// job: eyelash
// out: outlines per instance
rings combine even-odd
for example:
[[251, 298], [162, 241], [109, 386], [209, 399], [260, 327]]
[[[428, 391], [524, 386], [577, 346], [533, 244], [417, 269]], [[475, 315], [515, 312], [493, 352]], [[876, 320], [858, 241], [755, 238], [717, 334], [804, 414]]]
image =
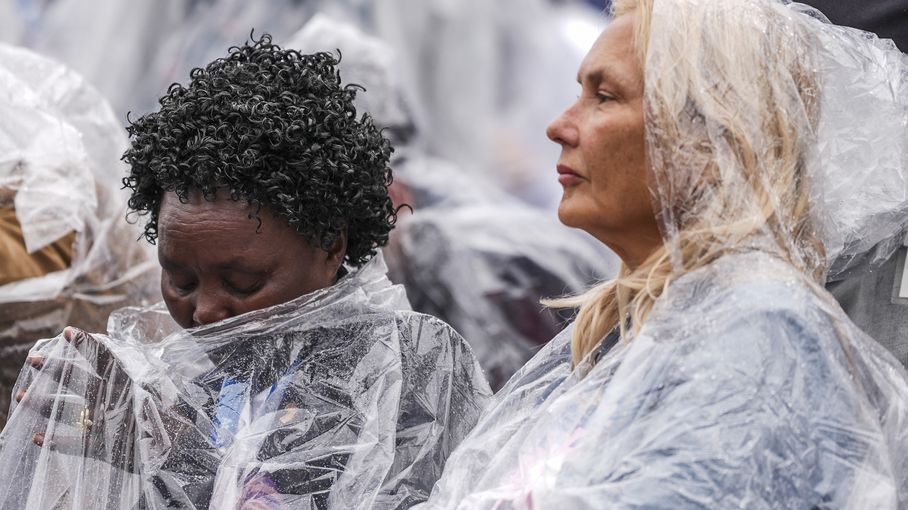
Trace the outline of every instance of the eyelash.
[[[243, 295], [249, 295], [259, 290], [262, 286], [261, 282], [257, 282], [254, 284], [245, 288], [242, 288], [233, 284], [225, 280], [224, 284], [232, 293]], [[195, 281], [188, 284], [178, 284], [172, 281], [172, 286], [179, 294], [184, 296], [194, 290], [197, 284]]]
[[230, 283], [225, 281], [225, 285], [228, 287], [231, 292], [242, 295], [249, 295], [257, 291], [261, 288], [261, 282], [257, 282], [249, 287], [244, 288], [240, 288]]
[[185, 285], [181, 285], [174, 282], [172, 282], [173, 287], [175, 288], [180, 295], [185, 295], [192, 291], [196, 285], [196, 281]]
[[[608, 101], [611, 101], [615, 99], [614, 97], [606, 93], [602, 92], [597, 92], [592, 96], [598, 101], [599, 105]], [[580, 95], [576, 95], [577, 100], [580, 100], [582, 96]]]

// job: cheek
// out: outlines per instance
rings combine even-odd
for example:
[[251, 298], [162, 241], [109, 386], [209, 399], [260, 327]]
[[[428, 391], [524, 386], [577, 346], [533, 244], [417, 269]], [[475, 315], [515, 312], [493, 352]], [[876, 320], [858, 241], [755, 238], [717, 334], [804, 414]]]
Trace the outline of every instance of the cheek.
[[284, 255], [278, 262], [270, 285], [274, 293], [287, 300], [333, 285], [337, 269], [323, 250], [311, 247], [307, 244], [296, 243], [283, 250]]
[[597, 127], [587, 152], [593, 194], [602, 205], [610, 208], [618, 204], [637, 204], [642, 196], [648, 197], [644, 127], [641, 119], [628, 115], [620, 119]]
[[276, 300], [287, 301], [303, 295], [311, 293], [331, 285], [334, 281], [328, 281], [325, 277], [326, 269], [323, 264], [316, 265], [306, 265], [304, 271], [288, 272], [285, 279], [275, 284], [273, 294]]
[[618, 189], [631, 189], [635, 187], [636, 181], [645, 180], [645, 135], [642, 123], [632, 119], [621, 119], [623, 120], [600, 124], [592, 132], [585, 153], [585, 157], [594, 186], [601, 188], [606, 186]]
[[325, 282], [321, 276], [312, 271], [289, 271], [285, 273], [278, 273], [257, 292], [246, 297], [236, 296], [231, 300], [230, 307], [234, 314], [237, 315], [281, 304], [318, 290], [328, 286], [334, 282]]

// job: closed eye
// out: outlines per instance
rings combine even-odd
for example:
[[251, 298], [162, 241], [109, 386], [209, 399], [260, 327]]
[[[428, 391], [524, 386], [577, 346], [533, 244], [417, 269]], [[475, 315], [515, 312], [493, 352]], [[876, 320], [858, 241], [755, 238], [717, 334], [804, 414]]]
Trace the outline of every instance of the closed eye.
[[184, 295], [188, 294], [196, 288], [197, 284], [196, 282], [190, 282], [178, 284], [174, 282], [172, 284], [179, 294]]
[[251, 295], [259, 290], [263, 287], [263, 281], [257, 281], [250, 284], [244, 283], [242, 285], [225, 279], [224, 284], [231, 293], [243, 296]]

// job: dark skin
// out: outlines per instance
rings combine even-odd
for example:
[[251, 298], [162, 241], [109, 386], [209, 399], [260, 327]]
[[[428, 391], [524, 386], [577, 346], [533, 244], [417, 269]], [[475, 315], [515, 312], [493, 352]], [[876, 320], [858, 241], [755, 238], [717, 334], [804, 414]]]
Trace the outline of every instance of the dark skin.
[[[158, 225], [158, 256], [162, 267], [161, 288], [165, 303], [173, 319], [184, 328], [196, 327], [283, 303], [334, 284], [345, 255], [346, 242], [343, 236], [330, 251], [313, 246], [283, 219], [276, 217], [265, 207], [258, 211], [260, 222], [252, 215], [256, 210], [246, 202], [231, 200], [227, 191], [222, 189], [212, 201], [206, 201], [199, 191], [191, 192], [186, 203], [181, 203], [175, 193], [167, 193], [161, 202]], [[95, 380], [83, 403], [73, 408], [87, 407], [92, 422], [106, 419], [107, 414], [94, 400], [94, 395], [109, 395], [118, 393], [110, 381], [117, 381], [121, 387], [127, 378], [114, 356], [91, 336], [74, 328], [66, 328], [63, 335], [92, 365], [90, 373], [73, 373], [81, 370], [71, 363], [46, 359], [39, 355], [29, 356], [28, 363], [66, 385], [68, 380]], [[15, 397], [16, 401], [40, 409], [45, 416], [50, 416], [52, 400], [20, 390]], [[62, 451], [104, 458], [105, 452], [76, 451], [83, 442], [77, 437], [56, 437], [53, 444]], [[44, 431], [33, 436], [34, 443], [43, 446], [46, 440]], [[67, 421], [75, 422], [83, 417], [70, 416]], [[120, 428], [133, 426], [126, 422]], [[89, 425], [84, 433], [92, 433]]]
[[275, 217], [265, 207], [259, 212], [260, 224], [249, 216], [256, 210], [244, 201], [234, 202], [222, 191], [213, 202], [206, 201], [198, 192], [190, 194], [188, 203], [181, 203], [174, 193], [168, 193], [162, 201], [159, 216], [158, 258], [162, 268], [161, 285], [162, 294], [170, 314], [180, 326], [187, 328], [208, 324], [248, 312], [276, 305], [333, 285], [345, 254], [345, 243], [343, 238], [330, 252], [313, 246], [283, 220]]

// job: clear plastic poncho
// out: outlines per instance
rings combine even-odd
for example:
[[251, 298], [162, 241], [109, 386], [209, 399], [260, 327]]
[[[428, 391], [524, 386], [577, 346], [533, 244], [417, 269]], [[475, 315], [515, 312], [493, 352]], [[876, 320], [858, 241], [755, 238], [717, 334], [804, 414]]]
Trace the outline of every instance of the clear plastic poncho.
[[[645, 113], [651, 180], [673, 277], [639, 330], [605, 348], [616, 331], [574, 368], [570, 329], [558, 336], [512, 378], [450, 460], [428, 503], [419, 508], [498, 509], [581, 508], [758, 508], [900, 509], [908, 507], [908, 373], [888, 352], [853, 325], [821, 284], [832, 260], [899, 237], [906, 224], [906, 73], [900, 52], [868, 34], [824, 24], [785, 4], [768, 0], [655, 0], [645, 70]], [[796, 184], [784, 179], [793, 174], [801, 176]]]
[[[179, 330], [161, 305], [148, 309], [124, 308], [111, 316], [108, 335], [79, 336], [70, 343], [61, 336], [42, 343], [31, 352], [46, 357], [41, 369], [24, 368], [16, 389], [29, 387], [25, 398], [14, 409], [0, 440], [0, 509], [100, 508], [405, 508], [426, 499], [450, 452], [473, 427], [490, 391], [468, 346], [452, 328], [432, 317], [409, 311], [402, 288], [389, 283], [380, 258], [343, 277], [335, 285], [292, 301], [190, 330]], [[35, 432], [43, 432], [43, 447], [32, 443]]]
[[0, 45], [0, 174], [0, 207], [13, 206], [29, 254], [71, 233], [75, 234], [69, 268], [0, 285], [0, 424], [5, 417], [10, 389], [28, 350], [36, 340], [58, 334], [66, 324], [93, 330], [102, 330], [111, 311], [120, 307], [159, 300], [158, 266], [151, 248], [141, 238], [141, 228], [126, 221], [126, 195], [120, 190], [126, 167], [119, 159], [127, 145], [126, 132], [103, 97], [79, 75], [60, 64], [21, 48]]

